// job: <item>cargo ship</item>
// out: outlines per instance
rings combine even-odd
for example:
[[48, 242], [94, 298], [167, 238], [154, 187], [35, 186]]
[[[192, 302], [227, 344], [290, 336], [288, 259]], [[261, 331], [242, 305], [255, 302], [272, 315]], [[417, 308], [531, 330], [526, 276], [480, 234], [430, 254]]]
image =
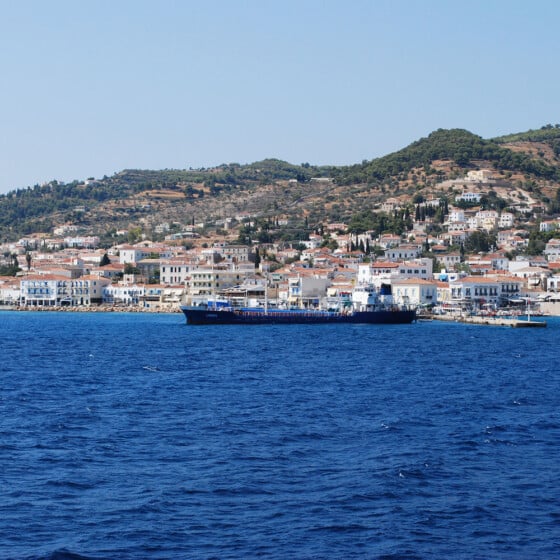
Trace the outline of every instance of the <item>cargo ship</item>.
[[190, 306], [181, 306], [181, 310], [185, 316], [188, 325], [234, 324], [255, 325], [270, 324], [307, 324], [330, 323], [379, 324], [408, 324], [414, 322], [416, 318], [416, 308], [405, 304], [395, 304], [392, 297], [390, 285], [383, 284], [379, 289], [369, 286], [364, 286], [354, 289], [349, 300], [341, 301], [336, 308], [324, 309], [274, 308], [266, 304], [262, 307], [236, 307], [226, 300], [210, 300], [205, 304]]

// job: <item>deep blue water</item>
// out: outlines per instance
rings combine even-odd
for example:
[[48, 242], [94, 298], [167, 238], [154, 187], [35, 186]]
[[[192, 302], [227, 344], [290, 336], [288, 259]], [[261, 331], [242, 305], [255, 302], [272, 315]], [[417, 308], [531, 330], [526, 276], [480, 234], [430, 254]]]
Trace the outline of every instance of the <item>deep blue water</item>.
[[492, 559], [560, 558], [560, 414], [559, 319], [549, 319], [548, 329], [522, 330], [432, 322], [401, 326], [349, 325], [187, 327], [181, 315], [1, 312], [0, 317], [0, 558], [267, 558]]

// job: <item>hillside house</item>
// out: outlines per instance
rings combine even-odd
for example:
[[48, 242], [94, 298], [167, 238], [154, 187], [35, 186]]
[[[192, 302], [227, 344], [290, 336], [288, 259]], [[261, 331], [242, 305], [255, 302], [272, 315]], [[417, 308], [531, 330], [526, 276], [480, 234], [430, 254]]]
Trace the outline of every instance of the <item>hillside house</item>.
[[456, 265], [461, 264], [461, 257], [460, 253], [456, 252], [444, 253], [446, 254], [437, 255], [436, 260], [447, 270], [454, 270]]
[[420, 256], [421, 250], [421, 246], [414, 244], [402, 244], [398, 246], [390, 248], [385, 251], [385, 259], [390, 261], [394, 261], [414, 259]]
[[422, 258], [415, 261], [407, 261], [400, 263], [396, 271], [396, 276], [400, 279], [404, 279], [408, 278], [413, 279], [423, 279], [425, 280], [432, 279], [433, 275], [433, 262], [431, 258]]
[[505, 228], [510, 228], [513, 226], [514, 222], [514, 216], [512, 213], [508, 212], [503, 212], [499, 215], [498, 228], [502, 229]]
[[399, 264], [395, 262], [387, 262], [377, 261], [373, 263], [362, 263], [358, 265], [357, 280], [358, 284], [372, 284], [376, 278], [381, 278], [381, 277], [389, 279], [392, 275], [396, 275], [396, 271], [399, 269]]
[[449, 209], [448, 220], [449, 223], [461, 223], [461, 224], [465, 223], [465, 212], [463, 209], [454, 207]]
[[470, 203], [474, 203], [478, 204], [480, 201], [482, 197], [483, 196], [479, 193], [468, 191], [456, 196], [454, 201], [462, 201]]
[[542, 221], [539, 226], [539, 231], [542, 232], [549, 232], [558, 229], [559, 225], [558, 221], [554, 220], [549, 220], [551, 221]]
[[181, 258], [176, 258], [174, 259], [162, 260], [160, 264], [160, 283], [166, 285], [173, 285], [184, 284], [190, 270], [196, 266], [192, 261]]
[[546, 257], [548, 261], [556, 260], [560, 260], [560, 239], [554, 238], [548, 241], [545, 248], [543, 252]]
[[401, 237], [397, 235], [391, 234], [384, 234], [379, 237], [378, 243], [381, 248], [386, 249], [397, 247], [402, 241]]

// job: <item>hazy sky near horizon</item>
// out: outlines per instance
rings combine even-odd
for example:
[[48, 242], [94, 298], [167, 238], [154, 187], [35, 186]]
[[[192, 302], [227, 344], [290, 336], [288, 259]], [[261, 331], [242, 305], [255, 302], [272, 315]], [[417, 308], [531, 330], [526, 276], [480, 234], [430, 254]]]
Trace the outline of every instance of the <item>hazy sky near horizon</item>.
[[97, 0], [93, 3], [70, 0], [0, 0], [0, 193], [54, 179], [66, 181], [110, 175], [128, 167], [149, 169], [203, 167], [232, 162], [247, 163], [271, 157], [297, 163], [347, 165], [391, 153], [439, 128], [465, 128], [486, 138], [560, 122], [560, 77], [556, 58], [560, 53], [560, 3], [555, 0], [473, 0], [466, 2], [447, 0], [234, 0]]

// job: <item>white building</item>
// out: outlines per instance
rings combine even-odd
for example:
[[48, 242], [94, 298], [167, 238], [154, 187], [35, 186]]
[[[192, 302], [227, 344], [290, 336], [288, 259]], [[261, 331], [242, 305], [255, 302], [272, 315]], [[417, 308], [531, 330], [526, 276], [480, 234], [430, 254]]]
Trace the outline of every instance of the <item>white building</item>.
[[437, 282], [431, 281], [417, 278], [419, 279], [395, 279], [391, 281], [393, 297], [397, 303], [416, 305], [428, 305], [437, 303]]
[[502, 212], [499, 217], [498, 227], [501, 228], [511, 228], [513, 225], [514, 221], [514, 217], [512, 213], [506, 212]]
[[101, 304], [103, 301], [103, 291], [106, 287], [111, 285], [111, 280], [107, 278], [100, 277], [96, 275], [91, 275], [82, 277], [82, 280], [87, 280], [89, 283], [89, 298], [91, 304]]
[[403, 244], [396, 247], [385, 250], [385, 258], [391, 261], [405, 260], [412, 259], [419, 257], [421, 252], [421, 248], [417, 245], [407, 244]]
[[557, 221], [543, 221], [542, 223], [541, 221], [539, 228], [540, 232], [549, 232], [558, 229], [558, 225], [559, 225]]
[[[215, 267], [201, 267], [190, 270], [185, 279], [185, 294], [188, 301], [195, 304], [200, 302], [205, 303], [208, 299], [217, 295], [220, 291], [234, 286], [240, 284], [249, 276], [248, 272], [236, 268], [213, 266]], [[251, 272], [254, 274], [254, 265]]]
[[151, 254], [150, 251], [143, 248], [128, 245], [124, 245], [119, 248], [119, 264], [130, 264], [135, 263], [147, 257]]
[[77, 306], [89, 306], [91, 303], [90, 280], [81, 278], [74, 279], [63, 276], [47, 275], [34, 275], [27, 276], [20, 281], [20, 304], [24, 306], [32, 306], [45, 307], [66, 305]]
[[453, 282], [450, 282], [452, 302], [459, 304], [465, 304], [478, 308], [485, 304], [498, 305], [507, 304], [509, 300], [518, 298], [524, 281], [514, 277], [498, 277], [494, 278], [469, 276], [469, 277], [460, 278]]
[[481, 228], [487, 231], [492, 231], [497, 228], [499, 217], [498, 212], [493, 210], [478, 211], [475, 216], [476, 220], [476, 227]]
[[374, 283], [376, 279], [383, 278], [389, 279], [395, 275], [399, 267], [399, 264], [395, 262], [385, 262], [377, 261], [373, 263], [360, 263], [358, 266], [357, 280], [358, 284], [362, 284], [365, 285]]
[[459, 208], [450, 208], [448, 216], [448, 221], [451, 223], [464, 223], [465, 221], [465, 212], [463, 209]]
[[305, 276], [297, 275], [288, 278], [288, 304], [300, 307], [317, 307], [321, 299], [326, 295], [329, 282], [327, 278], [311, 276]]
[[128, 285], [120, 284], [118, 285], [109, 285], [104, 287], [102, 291], [103, 295], [103, 303], [117, 305], [138, 305], [145, 296], [145, 285], [134, 284]]
[[396, 276], [400, 279], [408, 278], [409, 279], [422, 279], [427, 280], [433, 278], [433, 262], [431, 258], [424, 258], [413, 261], [407, 261], [399, 264], [399, 266], [396, 272]]
[[318, 235], [311, 234], [310, 236], [309, 234], [309, 239], [307, 240], [302, 241], [301, 244], [305, 246], [308, 249], [315, 249], [320, 247], [323, 241], [322, 237]]
[[453, 282], [450, 282], [451, 294], [451, 301], [460, 305], [466, 304], [478, 308], [482, 305], [487, 304], [492, 304], [497, 305], [500, 297], [499, 284], [497, 280], [492, 278], [471, 276], [460, 278]]
[[160, 283], [167, 285], [173, 285], [184, 284], [190, 271], [197, 266], [192, 263], [193, 262], [178, 258], [176, 259], [162, 260], [160, 270]]
[[17, 305], [20, 300], [20, 280], [15, 278], [0, 278], [0, 305]]
[[479, 203], [482, 197], [483, 196], [479, 193], [471, 192], [465, 192], [460, 195], [457, 195], [455, 198], [456, 201], [462, 201], [472, 203]]
[[557, 261], [560, 257], [560, 239], [553, 238], [548, 241], [544, 250], [544, 254], [549, 261]]
[[465, 180], [473, 182], [486, 182], [492, 179], [493, 175], [491, 171], [483, 169], [479, 170], [474, 170], [467, 172]]
[[214, 247], [217, 253], [225, 260], [229, 262], [243, 262], [248, 261], [251, 253], [251, 248], [246, 245], [226, 245], [224, 246], [216, 246]]
[[64, 237], [64, 243], [69, 247], [90, 248], [90, 249], [98, 247], [99, 243], [99, 237], [95, 236], [78, 236], [74, 237]]

